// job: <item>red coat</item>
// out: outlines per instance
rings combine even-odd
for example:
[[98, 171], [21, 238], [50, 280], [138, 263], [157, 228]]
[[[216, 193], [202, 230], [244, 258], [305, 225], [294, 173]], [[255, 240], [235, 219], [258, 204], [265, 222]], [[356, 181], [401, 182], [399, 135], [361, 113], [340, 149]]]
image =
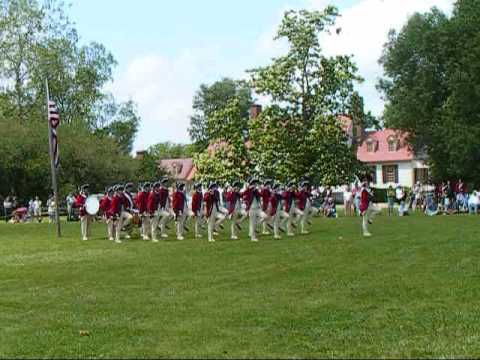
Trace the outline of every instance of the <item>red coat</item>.
[[247, 188], [242, 194], [243, 201], [245, 202], [247, 212], [249, 211], [252, 205], [254, 198], [260, 199], [260, 195], [258, 191], [255, 189]]
[[368, 208], [370, 203], [370, 194], [367, 189], [362, 189], [361, 192], [361, 197], [360, 204], [359, 208], [361, 213], [365, 212]]
[[169, 194], [168, 193], [168, 189], [164, 188], [160, 188], [159, 193], [158, 191], [159, 197], [159, 206], [161, 209], [165, 209], [166, 207]]
[[150, 191], [147, 197], [147, 211], [150, 215], [154, 215], [158, 208], [159, 204], [159, 193], [152, 190], [153, 191]]
[[107, 215], [109, 217], [116, 217], [120, 216], [123, 206], [125, 209], [125, 204], [126, 200], [124, 196], [122, 195], [115, 195], [112, 200], [111, 203], [110, 208]]
[[179, 213], [184, 211], [186, 200], [185, 194], [183, 192], [179, 191], [175, 191], [173, 194], [173, 196], [172, 207], [175, 213]]
[[107, 195], [105, 195], [100, 201], [100, 209], [102, 212], [102, 213], [106, 215], [111, 205], [112, 199]]
[[304, 211], [306, 207], [307, 200], [309, 196], [308, 192], [304, 190], [303, 190], [296, 193], [297, 205], [298, 208], [302, 211]]
[[279, 202], [281, 202], [282, 198], [282, 196], [277, 194], [272, 194], [269, 200], [270, 207], [270, 211], [269, 215], [273, 217], [274, 216], [276, 215]]
[[79, 194], [75, 199], [74, 207], [79, 208], [80, 210], [80, 216], [84, 216], [87, 214], [86, 211], [85, 205], [87, 197], [83, 194]]
[[143, 214], [147, 212], [147, 207], [148, 195], [149, 195], [146, 191], [142, 191], [138, 193], [136, 199], [136, 206], [139, 211], [140, 214]]
[[191, 208], [192, 206], [192, 211], [196, 216], [201, 211], [202, 201], [203, 201], [202, 194], [201, 192], [197, 191], [195, 191], [192, 196], [192, 203]]
[[211, 216], [213, 209], [216, 203], [216, 199], [215, 194], [211, 194], [210, 192], [206, 192], [204, 196], [205, 207], [206, 215], [207, 218]]
[[240, 197], [240, 193], [235, 191], [230, 191], [226, 193], [226, 197], [228, 213], [230, 215], [234, 212], [238, 201], [239, 201]]
[[262, 200], [262, 209], [263, 211], [267, 211], [270, 199], [272, 194], [271, 190], [267, 188], [263, 188], [260, 193], [260, 196]]
[[282, 195], [282, 197], [284, 201], [284, 209], [286, 213], [290, 212], [291, 207], [295, 198], [295, 195], [293, 191], [284, 191]]

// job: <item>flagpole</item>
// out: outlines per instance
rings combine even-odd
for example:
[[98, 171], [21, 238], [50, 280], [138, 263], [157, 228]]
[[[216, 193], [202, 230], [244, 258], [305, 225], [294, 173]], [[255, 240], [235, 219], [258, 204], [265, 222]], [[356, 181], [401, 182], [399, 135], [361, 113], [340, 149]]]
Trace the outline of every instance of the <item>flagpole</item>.
[[50, 109], [49, 104], [50, 100], [49, 93], [48, 78], [45, 81], [46, 86], [47, 106], [47, 118], [48, 122], [49, 142], [49, 148], [51, 171], [52, 181], [52, 185], [54, 194], [55, 208], [55, 219], [57, 230], [57, 237], [60, 238], [61, 236], [61, 231], [59, 211], [59, 205], [57, 177], [57, 173], [56, 169], [54, 156], [52, 144], [53, 143], [52, 136], [52, 130], [50, 118]]

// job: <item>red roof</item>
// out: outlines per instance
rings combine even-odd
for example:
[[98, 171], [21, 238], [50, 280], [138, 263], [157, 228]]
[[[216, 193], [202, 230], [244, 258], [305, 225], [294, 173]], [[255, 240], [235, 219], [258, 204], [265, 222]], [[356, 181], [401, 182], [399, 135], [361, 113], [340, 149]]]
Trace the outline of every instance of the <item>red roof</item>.
[[[367, 133], [362, 143], [358, 148], [357, 153], [357, 157], [361, 162], [368, 163], [388, 162], [397, 161], [409, 161], [414, 159], [414, 154], [410, 149], [408, 144], [405, 140], [406, 135], [391, 129], [386, 129], [384, 130], [368, 133]], [[397, 145], [396, 151], [389, 151], [389, 140], [394, 141]], [[368, 152], [369, 143], [372, 143], [371, 148], [373, 151]]]
[[164, 159], [159, 161], [159, 166], [168, 172], [177, 180], [182, 180], [187, 181], [191, 180], [191, 176], [193, 178], [192, 172], [194, 171], [194, 164], [192, 158], [186, 158], [184, 159]]

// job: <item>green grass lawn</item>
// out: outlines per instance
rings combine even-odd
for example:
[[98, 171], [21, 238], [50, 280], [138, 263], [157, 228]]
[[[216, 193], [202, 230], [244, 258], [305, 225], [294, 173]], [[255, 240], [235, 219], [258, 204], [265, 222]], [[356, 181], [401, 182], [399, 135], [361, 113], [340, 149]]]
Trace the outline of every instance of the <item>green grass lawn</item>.
[[[271, 237], [261, 237], [259, 243], [252, 243], [243, 236], [241, 241], [222, 240], [210, 245], [206, 240], [165, 241], [155, 244], [134, 239], [118, 246], [104, 239], [104, 225], [95, 226], [93, 240], [81, 243], [78, 224], [63, 225], [65, 236], [57, 241], [53, 225], [48, 224], [0, 225], [0, 357], [98, 358], [127, 357], [268, 358], [369, 357], [480, 357], [480, 218], [467, 216], [426, 218], [422, 216], [400, 217], [377, 217], [372, 229], [373, 237], [366, 240], [360, 236], [359, 218], [316, 219], [311, 235], [274, 241]], [[80, 336], [82, 330], [89, 331], [89, 336]]]

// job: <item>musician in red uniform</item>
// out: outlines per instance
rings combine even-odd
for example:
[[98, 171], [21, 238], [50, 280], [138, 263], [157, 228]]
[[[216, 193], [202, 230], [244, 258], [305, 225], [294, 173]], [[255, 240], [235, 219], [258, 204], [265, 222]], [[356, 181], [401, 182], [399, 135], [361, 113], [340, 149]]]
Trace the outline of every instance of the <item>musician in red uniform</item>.
[[283, 210], [281, 213], [282, 220], [282, 224], [284, 227], [286, 223], [287, 236], [294, 236], [293, 229], [293, 223], [295, 215], [295, 204], [294, 206], [295, 198], [295, 182], [289, 182], [286, 188], [282, 194], [283, 206]]
[[132, 193], [133, 189], [133, 183], [129, 182], [125, 184], [123, 194], [124, 199], [123, 206], [121, 214], [122, 220], [122, 231], [125, 231], [125, 238], [130, 240], [133, 230], [133, 226], [131, 226], [133, 218], [133, 213], [136, 211], [135, 204]]
[[231, 240], [238, 240], [238, 230], [241, 230], [241, 223], [246, 219], [247, 215], [246, 211], [242, 209], [241, 202], [241, 196], [240, 189], [242, 185], [239, 181], [235, 181], [232, 186], [226, 194], [226, 200], [227, 204], [228, 216], [231, 221]]
[[185, 183], [177, 183], [176, 188], [172, 196], [172, 208], [175, 215], [176, 231], [178, 241], [179, 240], [184, 240], [183, 232], [184, 230], [184, 224], [186, 216], [186, 211], [187, 201], [185, 191]]
[[161, 184], [158, 182], [153, 183], [153, 189], [149, 193], [147, 199], [147, 210], [146, 208], [147, 217], [149, 217], [149, 221], [151, 228], [152, 242], [158, 243], [157, 230], [160, 222], [159, 205], [160, 197], [159, 193]]
[[168, 178], [163, 178], [160, 182], [160, 187], [158, 191], [159, 199], [159, 222], [161, 233], [161, 238], [168, 238], [168, 234], [166, 232], [166, 225], [168, 221], [172, 219], [172, 213], [170, 207], [171, 207], [168, 188], [167, 187], [168, 182]]
[[273, 186], [271, 195], [269, 201], [269, 205], [267, 210], [267, 214], [268, 214], [273, 223], [274, 239], [281, 239], [280, 232], [280, 224], [282, 208], [282, 199], [281, 188], [279, 184], [274, 184]]
[[372, 201], [373, 195], [372, 191], [368, 185], [368, 180], [365, 180], [362, 185], [360, 196], [360, 204], [359, 208], [362, 219], [362, 229], [364, 237], [370, 237], [372, 236], [368, 229], [368, 224], [371, 224], [371, 221], [374, 215], [379, 213], [379, 208], [375, 207]]
[[213, 182], [209, 184], [208, 192], [205, 193], [204, 197], [204, 201], [205, 207], [204, 205], [205, 218], [207, 219], [208, 227], [208, 242], [215, 242], [214, 235], [216, 222], [217, 210], [217, 199], [215, 193], [216, 183]]
[[259, 214], [261, 219], [263, 219], [263, 229], [262, 234], [265, 235], [269, 235], [270, 233], [268, 230], [268, 224], [269, 226], [268, 219], [270, 218], [267, 213], [267, 211], [272, 193], [271, 186], [272, 188], [273, 182], [273, 181], [268, 179], [264, 181], [263, 185], [260, 190], [261, 204], [261, 211]]
[[87, 198], [89, 193], [89, 186], [90, 185], [86, 184], [80, 187], [80, 193], [76, 196], [75, 200], [74, 207], [79, 208], [81, 225], [81, 232], [82, 240], [87, 241], [90, 234], [90, 226], [92, 221], [92, 217], [87, 212], [85, 207]]
[[261, 215], [260, 193], [258, 189], [258, 183], [259, 183], [257, 179], [252, 178], [249, 182], [248, 187], [243, 193], [242, 197], [244, 201], [246, 210], [249, 216], [249, 234], [251, 241], [256, 242], [258, 241], [256, 234], [256, 227], [266, 219], [262, 218]]
[[307, 180], [300, 183], [300, 190], [296, 192], [296, 206], [295, 210], [296, 218], [299, 219], [300, 224], [301, 234], [308, 234], [308, 231], [306, 229], [306, 225], [308, 213], [307, 204], [309, 198], [308, 187], [309, 184]]
[[122, 185], [116, 185], [115, 188], [115, 193], [111, 202], [110, 208], [107, 215], [111, 218], [115, 232], [115, 243], [122, 243], [121, 238], [121, 230], [123, 226], [122, 221], [122, 213], [125, 207], [124, 186]]
[[194, 224], [194, 234], [195, 238], [201, 238], [200, 230], [202, 218], [203, 197], [202, 188], [202, 183], [198, 183], [194, 185], [194, 191], [192, 195], [191, 208], [189, 215], [192, 220]]
[[141, 237], [146, 241], [150, 240], [151, 225], [150, 224], [150, 217], [147, 211], [147, 205], [148, 197], [151, 189], [151, 185], [149, 182], [145, 182], [136, 197], [136, 208], [138, 209], [138, 213], [141, 219]]
[[114, 226], [111, 217], [109, 217], [108, 212], [111, 206], [111, 203], [113, 199], [114, 193], [113, 187], [109, 187], [111, 188], [108, 188], [106, 193], [104, 197], [101, 199], [100, 204], [100, 209], [102, 213], [102, 216], [106, 223], [107, 227], [107, 232], [109, 240], [113, 241], [114, 239]]

